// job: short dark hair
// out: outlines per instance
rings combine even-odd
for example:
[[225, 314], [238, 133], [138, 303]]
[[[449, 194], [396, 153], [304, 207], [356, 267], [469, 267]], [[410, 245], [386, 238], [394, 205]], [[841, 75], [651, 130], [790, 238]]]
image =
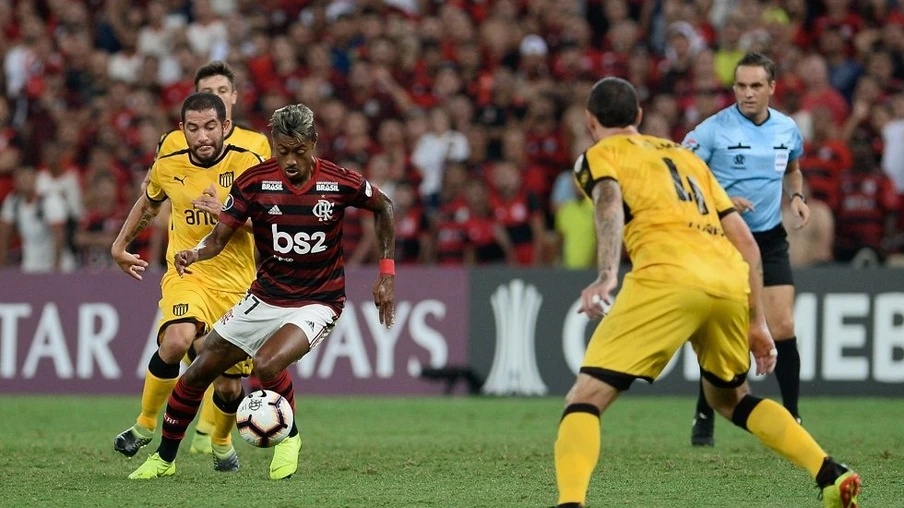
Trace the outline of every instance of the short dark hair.
[[316, 141], [317, 136], [315, 126], [314, 115], [311, 109], [305, 105], [300, 103], [285, 106], [276, 110], [272, 115], [269, 124], [274, 140], [277, 135], [283, 135], [299, 141]]
[[194, 82], [195, 90], [197, 90], [199, 81], [214, 76], [223, 76], [227, 78], [234, 91], [235, 87], [235, 74], [229, 64], [223, 61], [215, 60], [199, 68], [196, 72]]
[[587, 109], [599, 122], [603, 127], [625, 127], [634, 125], [639, 111], [638, 97], [635, 88], [626, 80], [615, 77], [607, 77], [596, 82], [591, 91], [587, 103]]
[[183, 103], [181, 113], [181, 119], [184, 123], [187, 111], [203, 111], [211, 109], [215, 110], [218, 118], [221, 123], [226, 120], [226, 109], [225, 104], [219, 96], [208, 92], [197, 92], [190, 95]]
[[735, 74], [736, 76], [737, 69], [742, 66], [757, 67], [762, 67], [767, 73], [768, 82], [773, 82], [775, 79], [775, 63], [770, 58], [763, 54], [758, 52], [751, 52], [744, 55], [735, 67]]

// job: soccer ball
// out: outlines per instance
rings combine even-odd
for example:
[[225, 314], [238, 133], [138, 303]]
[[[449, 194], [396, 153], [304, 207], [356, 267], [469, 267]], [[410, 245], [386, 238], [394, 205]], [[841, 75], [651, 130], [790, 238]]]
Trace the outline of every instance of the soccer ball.
[[294, 419], [293, 411], [289, 402], [278, 393], [266, 389], [253, 392], [246, 396], [239, 406], [236, 413], [236, 426], [242, 438], [253, 446], [264, 448], [275, 446], [282, 441], [289, 435]]

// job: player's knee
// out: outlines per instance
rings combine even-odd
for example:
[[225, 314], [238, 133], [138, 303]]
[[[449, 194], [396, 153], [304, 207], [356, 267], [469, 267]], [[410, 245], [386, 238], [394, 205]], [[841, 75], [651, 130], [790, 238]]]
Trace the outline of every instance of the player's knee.
[[283, 370], [282, 366], [272, 359], [268, 358], [254, 357], [254, 374], [263, 382], [272, 381]]
[[224, 377], [220, 376], [214, 384], [215, 394], [225, 401], [232, 401], [241, 397], [243, 390], [241, 382], [239, 378]]
[[566, 395], [565, 400], [566, 407], [576, 404], [589, 404], [597, 408], [602, 411], [617, 397], [618, 393], [616, 390], [603, 382], [586, 374], [580, 374], [576, 382]]
[[731, 420], [735, 409], [739, 401], [733, 394], [722, 397], [707, 397], [707, 402], [713, 409], [717, 413], [726, 418]]
[[775, 339], [781, 339], [790, 337], [794, 335], [793, 299], [785, 304], [784, 298], [772, 303], [767, 310], [766, 315], [768, 325], [771, 333]]
[[754, 409], [763, 399], [753, 396], [748, 393], [744, 395], [734, 408], [730, 417], [731, 421], [736, 425], [744, 430], [748, 430], [747, 423], [750, 415]]
[[172, 334], [164, 337], [158, 348], [160, 356], [166, 363], [175, 363], [180, 361], [187, 353], [194, 337]]
[[794, 323], [792, 315], [788, 314], [789, 315], [784, 315], [774, 320], [774, 323], [771, 323], [773, 330], [773, 335], [776, 340], [779, 340], [792, 337], [795, 335], [794, 330]]

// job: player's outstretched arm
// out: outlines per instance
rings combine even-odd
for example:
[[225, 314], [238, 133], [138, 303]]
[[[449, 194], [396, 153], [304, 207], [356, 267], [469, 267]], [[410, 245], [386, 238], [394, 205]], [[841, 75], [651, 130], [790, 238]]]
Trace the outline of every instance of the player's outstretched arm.
[[597, 263], [599, 274], [597, 279], [582, 291], [579, 313], [583, 312], [591, 319], [603, 317], [612, 301], [612, 291], [616, 288], [622, 248], [622, 234], [624, 226], [624, 208], [622, 194], [617, 181], [611, 178], [603, 178], [593, 187], [592, 196], [595, 207], [595, 223], [597, 235]]
[[775, 367], [777, 352], [773, 340], [766, 323], [765, 316], [761, 302], [763, 286], [763, 269], [759, 248], [748, 227], [738, 213], [733, 211], [722, 217], [721, 223], [727, 238], [738, 250], [749, 266], [749, 282], [750, 290], [749, 299], [750, 319], [749, 338], [750, 348], [754, 355], [757, 366], [757, 375], [771, 373]]
[[381, 191], [376, 193], [374, 199], [368, 201], [366, 208], [374, 213], [375, 228], [379, 257], [380, 275], [373, 288], [374, 302], [379, 311], [380, 322], [388, 328], [394, 323], [394, 278], [395, 274], [394, 257], [395, 240], [394, 235], [394, 219], [392, 201]]
[[127, 246], [145, 229], [149, 226], [161, 209], [162, 202], [151, 201], [146, 194], [142, 193], [131, 210], [114, 242], [111, 247], [111, 256], [125, 273], [138, 280], [142, 280], [142, 274], [148, 265], [147, 261], [141, 260], [139, 255], [130, 253], [126, 251]]
[[222, 222], [218, 222], [212, 231], [203, 238], [194, 249], [179, 251], [174, 256], [174, 266], [177, 272], [180, 277], [187, 273], [193, 273], [186, 268], [195, 262], [205, 260], [214, 257], [220, 253], [235, 233], [236, 229]]

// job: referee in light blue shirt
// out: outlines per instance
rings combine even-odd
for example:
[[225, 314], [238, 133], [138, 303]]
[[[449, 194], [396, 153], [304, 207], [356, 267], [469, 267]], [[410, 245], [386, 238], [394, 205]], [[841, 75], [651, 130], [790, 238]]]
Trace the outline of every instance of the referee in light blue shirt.
[[[780, 388], [784, 406], [800, 422], [798, 406], [799, 393], [800, 359], [793, 324], [794, 289], [785, 230], [782, 225], [781, 206], [783, 187], [791, 198], [791, 210], [796, 218], [795, 228], [805, 227], [809, 218], [809, 210], [802, 190], [803, 178], [798, 164], [804, 148], [802, 138], [794, 120], [768, 106], [775, 89], [775, 65], [769, 58], [759, 53], [748, 53], [737, 63], [733, 89], [737, 103], [706, 119], [685, 137], [683, 144], [707, 162], [718, 181], [725, 189], [751, 230], [760, 248], [764, 283], [762, 299], [767, 323], [775, 341], [778, 354], [775, 372]], [[705, 401], [701, 385], [692, 434], [692, 445], [697, 446], [713, 446], [714, 412]]]

